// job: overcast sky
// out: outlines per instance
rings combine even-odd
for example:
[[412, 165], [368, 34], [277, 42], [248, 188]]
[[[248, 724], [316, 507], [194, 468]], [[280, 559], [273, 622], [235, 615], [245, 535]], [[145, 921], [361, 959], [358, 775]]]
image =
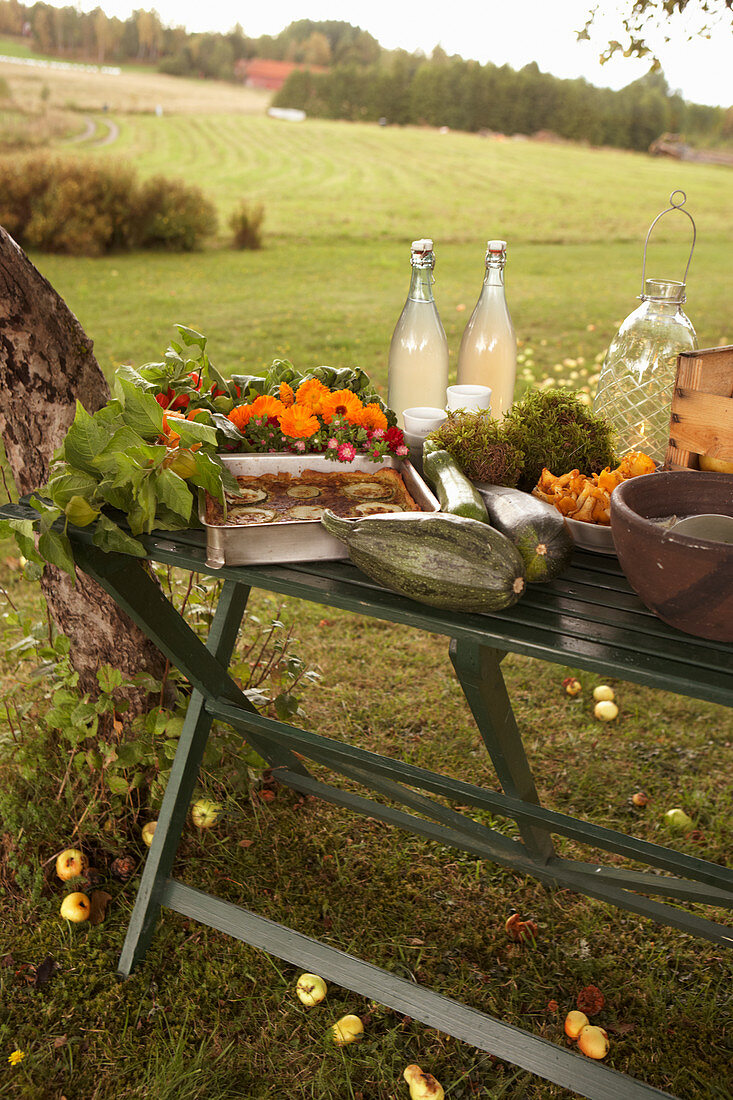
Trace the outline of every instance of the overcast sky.
[[[385, 47], [430, 52], [438, 43], [450, 54], [519, 68], [535, 60], [541, 69], [562, 77], [584, 77], [593, 84], [619, 88], [647, 72], [650, 63], [621, 58], [601, 67], [598, 57], [607, 39], [620, 36], [620, 23], [612, 15], [600, 20], [594, 41], [577, 43], [575, 34], [585, 23], [589, 9], [601, 0], [452, 0], [448, 3], [429, 4], [424, 0], [314, 0], [271, 0], [255, 6], [226, 0], [157, 0], [153, 5], [165, 24], [185, 25], [190, 31], [228, 31], [239, 21], [246, 35], [276, 34], [295, 19], [342, 20], [367, 29]], [[697, 37], [690, 43], [679, 30], [670, 46], [659, 45], [663, 69], [672, 90], [680, 90], [688, 101], [727, 106], [733, 105], [733, 36], [729, 21], [720, 25], [710, 41]], [[81, 8], [88, 11], [99, 5], [110, 15], [126, 18], [134, 8], [149, 7], [140, 0], [81, 0]], [[614, 0], [604, 2], [604, 9], [613, 11]], [[700, 7], [700, 0], [691, 0], [690, 7]]]

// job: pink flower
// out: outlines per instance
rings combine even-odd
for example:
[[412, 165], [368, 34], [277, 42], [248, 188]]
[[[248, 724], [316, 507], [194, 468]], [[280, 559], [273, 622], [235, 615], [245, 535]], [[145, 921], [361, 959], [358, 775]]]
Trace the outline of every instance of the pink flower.
[[385, 436], [385, 430], [381, 428], [378, 428], [373, 430], [370, 434], [369, 438], [379, 440], [383, 439]]
[[407, 456], [409, 453], [409, 449], [405, 444], [398, 446], [395, 450], [395, 454], [401, 457]]
[[328, 449], [334, 450], [339, 447], [339, 443], [337, 439], [332, 436], [328, 441], [327, 445]]
[[356, 449], [351, 443], [342, 443], [338, 449], [338, 459], [343, 462], [352, 461], [356, 454]]
[[306, 444], [304, 440], [300, 439], [294, 443], [293, 448], [296, 451], [301, 453], [305, 452], [306, 448]]

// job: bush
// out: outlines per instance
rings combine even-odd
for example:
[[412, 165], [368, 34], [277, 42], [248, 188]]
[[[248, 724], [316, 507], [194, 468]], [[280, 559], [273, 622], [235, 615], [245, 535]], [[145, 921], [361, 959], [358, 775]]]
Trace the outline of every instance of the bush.
[[175, 251], [191, 251], [217, 229], [216, 211], [200, 190], [177, 180], [158, 178], [139, 184], [132, 169], [109, 163], [63, 161], [36, 155], [22, 159], [0, 159], [0, 222], [22, 246], [75, 255], [99, 256], [110, 252], [135, 248], [165, 248]]
[[162, 248], [174, 251], [192, 251], [208, 236], [213, 235], [217, 229], [217, 215], [214, 207], [198, 188], [190, 186], [178, 180], [156, 177], [143, 184], [140, 190], [137, 208], [134, 216], [140, 245], [145, 248]]
[[57, 162], [48, 188], [35, 202], [25, 233], [27, 245], [46, 251], [75, 255], [98, 256], [115, 250], [130, 249], [134, 243], [131, 220], [131, 205], [136, 185], [133, 171], [117, 166], [86, 164], [82, 167], [70, 162]]
[[257, 250], [262, 248], [262, 226], [264, 219], [264, 207], [260, 204], [250, 204], [243, 200], [235, 210], [230, 219], [229, 224], [233, 234], [233, 244], [234, 248]]

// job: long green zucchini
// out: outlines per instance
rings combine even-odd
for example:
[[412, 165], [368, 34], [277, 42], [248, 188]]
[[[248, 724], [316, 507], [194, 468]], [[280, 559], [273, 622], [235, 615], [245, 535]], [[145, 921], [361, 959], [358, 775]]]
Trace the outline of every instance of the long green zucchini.
[[441, 513], [385, 513], [354, 520], [342, 519], [327, 509], [322, 518], [323, 527], [347, 545], [351, 559], [367, 576], [389, 588], [412, 599], [436, 607], [455, 611], [489, 612], [512, 606], [525, 590], [525, 571], [519, 552], [506, 537], [486, 524], [472, 519]]
[[485, 504], [480, 494], [469, 479], [464, 475], [449, 452], [435, 447], [426, 440], [423, 449], [423, 474], [436, 491], [442, 512], [464, 517], [489, 524], [489, 518]]
[[522, 491], [502, 486], [476, 483], [476, 487], [487, 509], [489, 520], [493, 527], [508, 537], [517, 548], [525, 564], [527, 581], [531, 583], [541, 583], [551, 580], [565, 570], [570, 563], [573, 549], [572, 537], [562, 515], [550, 504]]

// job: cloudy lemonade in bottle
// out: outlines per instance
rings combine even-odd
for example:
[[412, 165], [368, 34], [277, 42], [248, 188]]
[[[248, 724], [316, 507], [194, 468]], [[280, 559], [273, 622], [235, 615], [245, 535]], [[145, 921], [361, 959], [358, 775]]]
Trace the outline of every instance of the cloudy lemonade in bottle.
[[445, 407], [448, 378], [448, 343], [433, 296], [432, 288], [435, 259], [432, 239], [414, 241], [411, 247], [412, 276], [408, 297], [393, 334], [389, 350], [388, 405], [396, 412], [399, 425], [403, 427], [403, 409], [415, 406]]
[[499, 420], [512, 406], [515, 386], [517, 349], [515, 332], [507, 306], [504, 287], [504, 271], [506, 260], [506, 241], [492, 240], [487, 243], [485, 279], [478, 301], [464, 331], [459, 352], [457, 374], [459, 384], [483, 385], [491, 388], [491, 416]]

